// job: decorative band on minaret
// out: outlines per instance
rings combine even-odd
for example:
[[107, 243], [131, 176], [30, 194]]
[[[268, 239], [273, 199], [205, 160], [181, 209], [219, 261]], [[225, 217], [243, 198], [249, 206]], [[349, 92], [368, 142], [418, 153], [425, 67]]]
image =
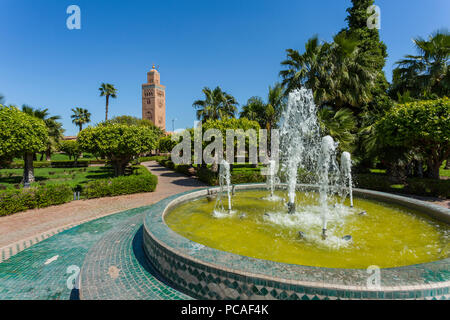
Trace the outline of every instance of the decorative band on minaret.
[[142, 119], [148, 119], [157, 126], [165, 131], [165, 86], [160, 84], [160, 74], [156, 69], [154, 64], [151, 69], [147, 74], [147, 83], [142, 85]]

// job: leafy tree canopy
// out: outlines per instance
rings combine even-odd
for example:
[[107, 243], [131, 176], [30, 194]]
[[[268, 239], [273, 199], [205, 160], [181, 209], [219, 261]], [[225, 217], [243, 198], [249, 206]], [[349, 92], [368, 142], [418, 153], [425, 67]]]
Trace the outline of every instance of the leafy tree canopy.
[[22, 157], [26, 153], [35, 153], [44, 151], [47, 147], [48, 135], [48, 130], [44, 121], [29, 115], [12, 106], [7, 107], [7, 106], [0, 105], [0, 159], [9, 159], [15, 157]]
[[450, 101], [447, 97], [442, 99], [415, 102], [399, 105], [393, 108], [380, 120], [376, 123], [377, 139], [378, 143], [388, 147], [398, 147], [418, 150], [426, 161], [428, 168], [428, 175], [432, 178], [439, 178], [439, 169], [443, 161], [447, 159], [450, 155]]
[[145, 126], [130, 126], [122, 124], [105, 124], [95, 127], [89, 127], [80, 132], [77, 140], [80, 145], [82, 150], [96, 154], [107, 156], [111, 161], [115, 169], [116, 176], [124, 174], [125, 167], [134, 157], [144, 153], [150, 152], [156, 148], [157, 136], [153, 130]]
[[150, 120], [146, 119], [141, 119], [136, 117], [125, 115], [121, 115], [123, 116], [117, 116], [111, 119], [101, 123], [100, 125], [107, 124], [122, 124], [130, 126], [144, 126], [149, 128], [154, 131], [157, 136], [160, 137], [164, 136], [164, 131], [152, 123]]

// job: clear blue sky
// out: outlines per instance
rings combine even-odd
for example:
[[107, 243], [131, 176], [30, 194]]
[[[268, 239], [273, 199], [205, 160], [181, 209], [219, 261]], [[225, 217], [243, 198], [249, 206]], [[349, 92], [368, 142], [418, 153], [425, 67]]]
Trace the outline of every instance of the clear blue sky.
[[[78, 106], [89, 109], [93, 115], [92, 119], [94, 124], [104, 119], [104, 98], [98, 97], [98, 88], [101, 82], [114, 83], [118, 89], [118, 99], [112, 100], [110, 106], [110, 116], [128, 114], [141, 117], [141, 84], [146, 82], [146, 74], [154, 63], [159, 66], [162, 84], [167, 85], [166, 118], [168, 131], [172, 129], [172, 119], [176, 117], [175, 128], [191, 127], [196, 117], [191, 103], [202, 96], [201, 91], [204, 86], [214, 87], [218, 85], [236, 97], [242, 106], [252, 95], [266, 96], [268, 86], [279, 80], [278, 73], [287, 48], [303, 49], [305, 41], [316, 33], [321, 39], [329, 41], [333, 35], [346, 26], [346, 9], [351, 4], [350, 0], [220, 0], [163, 1], [143, 0], [130, 1], [104, 0], [0, 0], [0, 91], [6, 98], [6, 103], [48, 108], [52, 114], [62, 115], [66, 135], [77, 134], [77, 129], [70, 121], [71, 108]], [[379, 0], [375, 3], [381, 7], [381, 38], [387, 44], [389, 56], [385, 70], [390, 80], [393, 64], [405, 54], [414, 53], [411, 38], [418, 36], [425, 37], [439, 28], [449, 28], [450, 0]], [[73, 3], [81, 7], [82, 30], [71, 30], [66, 29], [66, 8]]]

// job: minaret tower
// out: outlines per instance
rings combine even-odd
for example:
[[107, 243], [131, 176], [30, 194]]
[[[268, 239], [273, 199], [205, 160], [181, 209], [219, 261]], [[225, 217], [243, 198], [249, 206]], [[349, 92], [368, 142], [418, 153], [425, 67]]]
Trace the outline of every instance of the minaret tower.
[[142, 85], [142, 119], [148, 119], [161, 129], [165, 130], [165, 86], [160, 84], [160, 75], [153, 64], [152, 70], [147, 73], [147, 83]]

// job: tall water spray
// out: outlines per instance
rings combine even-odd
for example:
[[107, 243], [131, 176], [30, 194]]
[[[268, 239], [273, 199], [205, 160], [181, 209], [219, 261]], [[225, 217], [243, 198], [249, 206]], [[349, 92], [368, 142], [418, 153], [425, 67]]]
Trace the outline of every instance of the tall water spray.
[[289, 95], [287, 106], [282, 115], [281, 125], [280, 129], [282, 170], [286, 175], [288, 192], [288, 203], [289, 213], [295, 213], [295, 206], [296, 190], [298, 170], [309, 170], [313, 168], [317, 160], [318, 145], [320, 145], [320, 131], [317, 116], [317, 108], [314, 103], [312, 91], [305, 89], [293, 90]]
[[353, 207], [352, 181], [351, 168], [351, 157], [350, 153], [346, 152], [343, 152], [341, 156], [341, 169], [343, 184], [343, 199], [344, 201], [347, 196], [348, 193], [350, 200], [350, 207]]
[[269, 160], [268, 166], [267, 185], [268, 190], [269, 188], [270, 194], [270, 196], [271, 200], [274, 196], [275, 182], [275, 177], [276, 161], [274, 160]]
[[[288, 212], [292, 214], [297, 212], [295, 206], [296, 191], [299, 170], [308, 173], [309, 180], [306, 183], [318, 186], [319, 196], [319, 204], [322, 222], [322, 239], [327, 237], [327, 227], [330, 209], [329, 204], [330, 195], [340, 190], [341, 171], [336, 160], [336, 156], [337, 144], [331, 136], [322, 137], [320, 133], [320, 125], [317, 116], [318, 109], [314, 103], [313, 94], [311, 90], [303, 89], [298, 89], [291, 92], [289, 95], [287, 107], [283, 113], [280, 127], [282, 172], [285, 174], [288, 192]], [[347, 161], [345, 165], [346, 171], [351, 164]], [[345, 155], [345, 160], [350, 155]]]
[[219, 180], [220, 190], [217, 197], [215, 205], [214, 212], [217, 212], [217, 209], [224, 211], [224, 208], [222, 198], [225, 190], [227, 194], [228, 213], [232, 213], [231, 196], [232, 191], [231, 186], [231, 182], [230, 165], [226, 160], [222, 160], [220, 164], [219, 171]]
[[320, 156], [318, 160], [318, 167], [319, 199], [320, 204], [322, 208], [322, 238], [326, 238], [327, 223], [328, 207], [328, 195], [330, 187], [329, 173], [336, 147], [336, 146], [331, 136], [326, 136], [322, 138]]

